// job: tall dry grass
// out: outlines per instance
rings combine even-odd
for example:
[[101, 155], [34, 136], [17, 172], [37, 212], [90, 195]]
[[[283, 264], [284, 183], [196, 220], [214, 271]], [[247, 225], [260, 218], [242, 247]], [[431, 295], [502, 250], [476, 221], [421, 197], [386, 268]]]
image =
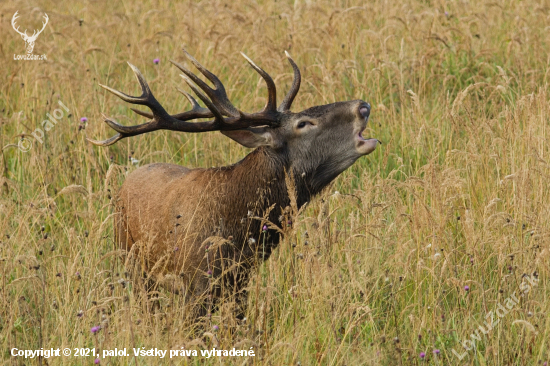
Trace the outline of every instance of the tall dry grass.
[[[32, 364], [10, 356], [9, 349], [72, 348], [209, 348], [254, 347], [257, 356], [247, 359], [203, 359], [113, 358], [100, 360], [104, 364], [401, 365], [536, 365], [548, 361], [550, 288], [547, 281], [550, 251], [549, 62], [550, 3], [546, 1], [372, 1], [174, 2], [170, 1], [118, 2], [100, 0], [87, 2], [17, 1], [0, 3], [1, 56], [0, 82], [0, 236], [0, 341], [3, 364]], [[126, 60], [141, 68], [157, 98], [173, 113], [189, 107], [175, 88], [183, 85], [169, 58], [183, 63], [182, 45], [223, 80], [234, 103], [244, 110], [256, 110], [264, 104], [265, 86], [239, 55], [242, 50], [275, 77], [281, 97], [293, 79], [282, 52], [288, 49], [302, 69], [304, 81], [294, 110], [341, 100], [364, 99], [373, 105], [369, 134], [385, 142], [375, 153], [357, 162], [303, 212], [274, 255], [253, 275], [246, 323], [238, 325], [224, 306], [210, 320], [220, 329], [199, 337], [182, 320], [185, 314], [179, 297], [161, 291], [160, 310], [151, 313], [133, 293], [122, 255], [114, 245], [110, 200], [128, 172], [148, 162], [172, 162], [191, 167], [221, 166], [236, 162], [249, 151], [215, 133], [196, 135], [159, 132], [127, 139], [109, 148], [93, 148], [84, 137], [105, 138], [112, 134], [102, 121], [103, 112], [128, 125], [139, 121], [126, 105], [97, 86], [99, 82], [133, 94], [139, 90]], [[470, 352], [461, 345], [485, 320], [486, 315], [516, 292], [525, 274], [540, 281]], [[24, 54], [24, 44], [9, 22], [18, 9], [22, 28], [38, 27], [45, 11], [51, 20], [37, 41], [34, 54], [47, 54], [48, 61], [14, 61], [12, 54]], [[25, 154], [16, 147], [21, 135], [33, 132], [61, 100], [71, 111]], [[93, 358], [62, 357], [43, 360], [49, 364], [93, 364]], [[97, 336], [89, 331], [95, 325], [103, 325]], [[467, 353], [461, 361], [453, 353]]]

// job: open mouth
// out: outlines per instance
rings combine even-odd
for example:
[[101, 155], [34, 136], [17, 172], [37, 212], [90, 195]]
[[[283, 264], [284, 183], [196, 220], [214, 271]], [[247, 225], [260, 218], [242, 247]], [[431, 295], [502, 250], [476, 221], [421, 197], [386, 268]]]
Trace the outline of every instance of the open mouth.
[[359, 109], [360, 113], [364, 118], [364, 123], [360, 128], [357, 135], [360, 142], [362, 142], [370, 140], [375, 140], [379, 142], [381, 142], [379, 140], [371, 138], [366, 138], [362, 135], [366, 128], [369, 118], [370, 111], [371, 110], [364, 106]]
[[364, 128], [360, 130], [357, 135], [358, 145], [357, 143], [358, 147], [359, 147], [368, 142], [374, 142], [378, 143], [382, 144], [380, 143], [382, 142], [375, 138], [366, 137], [368, 138], [366, 138], [362, 135], [365, 129], [366, 128]]
[[361, 129], [358, 133], [358, 137], [359, 141], [365, 141], [370, 139], [371, 138], [366, 138], [362, 135], [366, 127], [366, 126], [362, 128]]
[[379, 143], [381, 144], [383, 143], [379, 140], [375, 138], [366, 137], [368, 138], [366, 138], [362, 135], [366, 127], [366, 126], [359, 131], [357, 136], [359, 141], [362, 142], [363, 142], [371, 140], [375, 140]]
[[363, 133], [366, 129], [370, 113], [370, 105], [367, 104], [360, 107], [359, 112], [363, 116], [364, 120], [364, 124], [361, 125], [359, 129], [356, 136], [357, 142], [357, 148], [360, 152], [365, 153], [369, 153], [373, 151], [378, 143], [382, 143], [378, 139], [374, 138], [366, 137], [363, 136]]

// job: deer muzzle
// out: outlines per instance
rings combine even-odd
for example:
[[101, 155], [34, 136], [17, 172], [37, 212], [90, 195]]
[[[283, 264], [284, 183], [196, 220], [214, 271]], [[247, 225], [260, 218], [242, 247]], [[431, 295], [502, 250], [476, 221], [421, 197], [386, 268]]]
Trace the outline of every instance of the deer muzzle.
[[356, 131], [356, 149], [360, 155], [365, 155], [369, 154], [376, 149], [379, 140], [372, 138], [367, 138], [363, 137], [363, 133], [366, 128], [370, 114], [371, 107], [369, 103], [364, 103], [359, 106], [359, 113], [363, 118], [364, 122], [360, 124], [360, 125]]

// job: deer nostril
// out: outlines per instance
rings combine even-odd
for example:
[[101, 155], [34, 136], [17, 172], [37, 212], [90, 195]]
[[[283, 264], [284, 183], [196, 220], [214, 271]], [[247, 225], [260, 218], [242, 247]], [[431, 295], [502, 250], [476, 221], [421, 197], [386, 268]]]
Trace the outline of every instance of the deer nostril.
[[370, 114], [370, 104], [367, 104], [360, 107], [359, 112], [364, 118], [368, 118]]

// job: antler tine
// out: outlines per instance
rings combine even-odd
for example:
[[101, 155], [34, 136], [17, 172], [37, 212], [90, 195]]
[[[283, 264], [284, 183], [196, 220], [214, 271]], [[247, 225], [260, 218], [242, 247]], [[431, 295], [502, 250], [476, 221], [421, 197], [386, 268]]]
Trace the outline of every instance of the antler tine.
[[187, 78], [188, 78], [207, 94], [213, 104], [224, 114], [231, 117], [235, 117], [239, 115], [239, 111], [230, 103], [226, 95], [225, 89], [223, 87], [215, 89], [210, 88], [207, 84], [189, 70], [183, 66], [171, 60], [172, 63], [185, 74]]
[[183, 90], [179, 88], [175, 88], [186, 97], [192, 105], [193, 109], [200, 109], [205, 111], [209, 111], [208, 109], [200, 107], [200, 106], [198, 103], [190, 94]]
[[124, 126], [104, 115], [103, 116], [104, 120], [109, 127], [123, 135], [123, 137], [130, 136], [134, 134], [138, 134], [141, 131], [145, 131], [154, 122], [150, 122], [135, 126]]
[[[113, 120], [106, 116], [107, 115], [102, 114], [105, 122], [113, 129], [118, 132], [116, 135], [108, 139], [100, 141], [87, 138], [86, 139], [93, 144], [99, 146], [108, 146], [113, 144], [120, 140], [129, 135], [128, 127], [122, 125]], [[139, 125], [142, 126], [144, 125]], [[135, 126], [138, 127], [140, 126]]]
[[207, 90], [203, 89], [212, 100], [226, 115], [233, 117], [239, 117], [241, 113], [230, 101], [228, 97], [224, 86], [217, 76], [212, 73], [201, 64], [190, 54], [183, 47], [182, 49], [185, 55], [192, 64], [209, 80], [215, 85], [215, 89], [208, 88], [210, 92], [209, 94]]
[[225, 122], [223, 117], [220, 111], [216, 107], [210, 99], [200, 92], [200, 91], [187, 76], [182, 74], [181, 76], [188, 85], [199, 98], [204, 102], [207, 107], [212, 113], [214, 116], [215, 120], [219, 125], [223, 125]]
[[43, 27], [38, 33], [40, 34], [45, 28], [48, 23], [49, 19], [48, 14], [47, 16], [46, 12], [43, 18], [45, 19], [45, 22], [43, 22]]
[[252, 68], [258, 72], [267, 84], [268, 92], [268, 100], [264, 108], [263, 112], [272, 111], [276, 111], [276, 87], [274, 82], [270, 75], [258, 66], [247, 56], [241, 52], [241, 55], [245, 58]]
[[17, 32], [19, 27], [15, 28], [16, 24], [16, 20], [19, 18], [18, 13], [18, 11], [16, 11], [12, 17], [11, 23], [13, 28], [14, 28]]
[[189, 70], [182, 65], [178, 63], [173, 60], [170, 60], [170, 62], [183, 72], [189, 78], [198, 86], [210, 96], [210, 95], [215, 91], [211, 88], [203, 81]]
[[[175, 88], [186, 97], [192, 105], [192, 110], [177, 114], [171, 116], [174, 118], [183, 121], [189, 120], [190, 112], [192, 112], [197, 116], [194, 118], [209, 118], [214, 117], [212, 113], [209, 109], [200, 107], [196, 100], [188, 93], [182, 90], [183, 89]], [[152, 119], [153, 115], [152, 113], [140, 110], [134, 108], [130, 108], [133, 112], [139, 115]]]
[[223, 114], [232, 117], [238, 117], [240, 113], [229, 100], [223, 83], [212, 73], [203, 66], [192, 56], [184, 49], [183, 50], [185, 55], [204, 76], [214, 84], [215, 88], [214, 90], [189, 70], [182, 65], [172, 60], [170, 62], [180, 69], [184, 73], [200, 88], [206, 93], [211, 100], [222, 113]]
[[[143, 105], [146, 101], [145, 98], [150, 90], [141, 73], [137, 68], [128, 62], [128, 64], [132, 69], [142, 89], [142, 96], [138, 97], [131, 96], [110, 87], [102, 84], [98, 84], [100, 86], [118, 97], [123, 100], [130, 103]], [[142, 82], [146, 84], [144, 86]]]
[[15, 11], [17, 12], [13, 15], [11, 23], [14, 30], [21, 35], [25, 35], [26, 37], [26, 31], [25, 29], [25, 33], [20, 32], [19, 30], [19, 26], [18, 25], [16, 29], [16, 21], [19, 17], [18, 15], [18, 11]]
[[215, 75], [207, 69], [201, 64], [190, 54], [183, 48], [182, 49], [185, 55], [197, 69], [213, 83], [216, 88], [216, 89], [221, 90], [225, 93], [225, 88], [223, 84], [216, 75]]
[[154, 115], [152, 113], [148, 112], [133, 108], [130, 108], [133, 112], [144, 117], [149, 118], [154, 118]]
[[99, 86], [105, 89], [113, 94], [117, 96], [121, 99], [127, 102], [132, 103], [138, 104], [142, 104], [142, 102], [141, 98], [128, 95], [110, 87], [102, 84], [99, 84]]
[[297, 65], [291, 57], [289, 53], [285, 50], [285, 54], [294, 71], [294, 76], [293, 83], [289, 91], [283, 100], [283, 101], [277, 110], [280, 112], [284, 112], [289, 110], [296, 96], [299, 91], [301, 83], [301, 74], [299, 69]]
[[[147, 82], [142, 74], [138, 68], [131, 63], [127, 62], [131, 68], [139, 83], [142, 90], [142, 95], [138, 97], [131, 96], [112, 88], [102, 84], [98, 84], [102, 87], [120, 98], [125, 101], [134, 104], [145, 105], [151, 109], [154, 116], [155, 112], [161, 117], [169, 116], [168, 114], [160, 104], [154, 97], [149, 87]], [[139, 111], [135, 113], [140, 114]]]
[[104, 147], [112, 145], [118, 141], [124, 138], [126, 136], [123, 136], [119, 133], [114, 136], [110, 138], [105, 140], [101, 140], [101, 141], [88, 138], [85, 139], [94, 145]]

